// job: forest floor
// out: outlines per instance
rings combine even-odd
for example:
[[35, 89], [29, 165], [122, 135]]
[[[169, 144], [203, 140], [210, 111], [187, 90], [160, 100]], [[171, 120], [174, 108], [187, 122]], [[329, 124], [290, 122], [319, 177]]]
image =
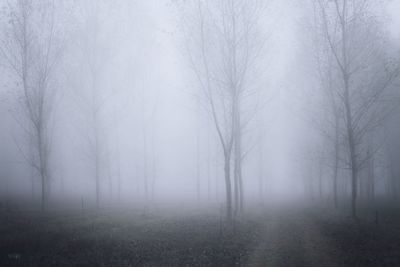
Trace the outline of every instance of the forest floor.
[[216, 213], [204, 211], [179, 212], [171, 211], [154, 214], [147, 212], [124, 209], [95, 211], [91, 210], [62, 212], [51, 211], [44, 213], [32, 211], [0, 211], [0, 266], [400, 266], [400, 222], [399, 217], [390, 212], [380, 215], [378, 225], [373, 217], [365, 217], [356, 221], [338, 212], [307, 208], [258, 208], [251, 211], [243, 218], [233, 225], [226, 225], [221, 217]]

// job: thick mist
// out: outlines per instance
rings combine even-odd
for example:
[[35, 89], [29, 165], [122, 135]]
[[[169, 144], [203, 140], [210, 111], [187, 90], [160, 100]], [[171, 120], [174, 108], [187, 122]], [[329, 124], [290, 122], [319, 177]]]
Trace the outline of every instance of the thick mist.
[[[0, 265], [38, 265], [41, 252], [30, 251], [23, 243], [36, 242], [43, 228], [51, 232], [49, 236], [43, 234], [42, 248], [58, 244], [73, 249], [75, 245], [65, 245], [66, 236], [55, 242], [55, 235], [74, 236], [72, 229], [92, 242], [99, 237], [102, 241], [87, 266], [374, 266], [379, 262], [386, 266], [396, 266], [400, 259], [397, 254], [379, 254], [375, 248], [396, 247], [395, 228], [384, 232], [382, 225], [394, 227], [399, 214], [400, 178], [400, 127], [400, 1], [349, 0], [271, 1], [249, 0], [191, 0], [105, 1], [5, 0], [0, 3], [0, 216], [0, 235], [4, 231], [4, 245], [0, 245]], [[74, 262], [70, 253], [55, 249], [54, 255], [46, 256], [42, 266], [85, 264], [86, 257], [80, 254]], [[364, 245], [368, 255], [375, 255], [372, 261], [357, 260], [364, 255], [346, 255]], [[18, 222], [27, 231], [18, 238], [12, 224]], [[53, 229], [59, 216], [66, 216], [59, 231]], [[333, 260], [334, 251], [343, 251], [343, 261]], [[350, 239], [363, 241], [359, 244], [348, 243]], [[350, 229], [346, 234], [337, 229]], [[81, 230], [90, 224], [91, 230]]]
[[[187, 36], [188, 27], [195, 27], [196, 4], [164, 1], [130, 2], [85, 1], [73, 4], [68, 2], [62, 3], [46, 2], [29, 6], [30, 16], [52, 16], [50, 21], [35, 21], [32, 26], [32, 54], [41, 49], [33, 46], [50, 46], [49, 56], [55, 61], [49, 68], [47, 91], [51, 94], [48, 128], [47, 138], [52, 140], [48, 150], [48, 198], [82, 199], [92, 203], [96, 197], [96, 183], [98, 183], [99, 201], [106, 204], [117, 199], [132, 203], [144, 201], [207, 201], [220, 204], [224, 199], [223, 154], [208, 103], [198, 83], [190, 57], [191, 36]], [[242, 139], [245, 158], [243, 162], [243, 187], [249, 201], [273, 197], [293, 198], [304, 195], [302, 162], [308, 153], [299, 150], [313, 150], [319, 134], [310, 121], [308, 112], [319, 113], [319, 109], [310, 111], [309, 101], [314, 101], [308, 95], [314, 76], [312, 69], [313, 48], [306, 36], [310, 35], [312, 7], [289, 1], [267, 3], [253, 3], [248, 5], [261, 5], [253, 34], [259, 50], [246, 77], [250, 95], [243, 103], [242, 111], [247, 120]], [[10, 46], [18, 44], [18, 38], [13, 40], [12, 32], [21, 30], [11, 21], [20, 19], [13, 9], [22, 12], [23, 1], [4, 4], [3, 31], [2, 119], [3, 195], [9, 197], [16, 195], [40, 199], [40, 176], [27, 158], [30, 151], [28, 127], [21, 102], [22, 88], [14, 69], [21, 62], [17, 59], [19, 51]], [[394, 46], [398, 37], [397, 3], [392, 1], [385, 8], [377, 7], [376, 12], [382, 16], [383, 29]], [[43, 36], [34, 27], [44, 27]]]
[[[100, 200], [104, 204], [118, 199], [133, 203], [147, 200], [162, 201], [207, 201], [218, 203], [223, 202], [224, 190], [222, 152], [218, 144], [217, 136], [207, 105], [202, 97], [186, 56], [186, 46], [182, 31], [180, 8], [178, 3], [151, 1], [145, 3], [124, 1], [114, 3], [90, 1], [74, 4], [58, 2], [51, 6], [54, 17], [54, 37], [53, 46], [60, 50], [50, 77], [52, 84], [46, 89], [54, 92], [49, 133], [51, 140], [51, 151], [49, 155], [49, 198], [84, 199], [89, 202], [95, 201], [96, 168], [99, 176]], [[260, 99], [252, 97], [243, 109], [249, 110], [249, 125], [245, 135], [246, 157], [243, 171], [246, 177], [244, 186], [249, 199], [258, 197], [261, 178], [263, 189], [273, 194], [290, 196], [299, 193], [297, 178], [287, 178], [293, 167], [288, 140], [294, 131], [287, 120], [291, 115], [286, 106], [287, 78], [294, 52], [292, 47], [298, 42], [295, 36], [298, 6], [288, 3], [272, 3], [265, 7], [268, 17], [260, 19], [260, 31], [264, 40], [263, 51], [257, 63], [259, 78], [251, 77]], [[29, 163], [24, 162], [29, 152], [29, 145], [19, 123], [12, 118], [23, 115], [17, 103], [21, 90], [14, 80], [12, 70], [5, 59], [3, 86], [3, 149], [7, 170], [10, 174], [5, 174], [2, 179], [4, 195], [10, 197], [17, 194], [40, 199], [40, 177]], [[3, 41], [8, 43], [10, 36], [5, 31]], [[278, 24], [281, 31], [274, 30]]]

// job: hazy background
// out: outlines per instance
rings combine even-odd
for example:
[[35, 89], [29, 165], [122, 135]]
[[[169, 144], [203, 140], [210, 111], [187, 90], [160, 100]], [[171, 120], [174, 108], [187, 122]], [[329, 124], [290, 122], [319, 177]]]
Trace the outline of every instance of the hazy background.
[[[90, 69], [86, 63], [88, 55], [94, 53], [93, 59], [99, 67], [96, 95], [105, 100], [100, 112], [99, 129], [102, 147], [101, 168], [101, 199], [117, 200], [117, 183], [114, 177], [118, 171], [121, 182], [121, 199], [128, 202], [144, 200], [144, 177], [150, 177], [155, 201], [194, 201], [198, 198], [196, 172], [199, 167], [201, 200], [222, 203], [224, 198], [223, 163], [216, 133], [207, 110], [197, 104], [198, 89], [185, 57], [179, 14], [174, 1], [161, 0], [133, 1], [114, 1], [99, 1], [96, 26], [89, 20], [95, 1], [65, 1], [65, 8], [58, 11], [57, 29], [61, 32], [60, 41], [65, 45], [61, 63], [57, 65], [57, 99], [54, 111], [54, 126], [51, 165], [51, 198], [61, 197], [94, 201], [93, 170], [88, 155], [88, 138], [92, 132], [87, 102], [90, 97]], [[262, 135], [262, 140], [250, 152], [244, 163], [244, 184], [246, 199], [256, 198], [260, 189], [259, 176], [263, 173], [265, 195], [274, 199], [296, 198], [303, 195], [303, 183], [299, 148], [311, 142], [316, 134], [303, 119], [296, 92], [304, 89], [306, 78], [300, 76], [305, 69], [300, 65], [304, 31], [299, 30], [308, 16], [301, 1], [271, 1], [263, 23], [269, 34], [266, 53], [260, 66], [264, 71], [258, 82], [266, 101], [254, 122], [258, 127], [252, 126], [244, 138], [250, 147]], [[19, 125], [13, 119], [15, 100], [18, 96], [15, 84], [3, 60], [1, 73], [0, 144], [2, 170], [0, 185], [0, 194], [4, 196], [23, 195], [28, 197], [32, 194], [39, 199], [39, 178], [31, 179], [32, 171], [25, 164], [14, 144], [26, 145], [18, 133]], [[387, 21], [391, 36], [399, 42], [400, 36], [400, 1], [390, 1], [387, 10]], [[94, 27], [97, 31], [95, 39], [90, 38]]]

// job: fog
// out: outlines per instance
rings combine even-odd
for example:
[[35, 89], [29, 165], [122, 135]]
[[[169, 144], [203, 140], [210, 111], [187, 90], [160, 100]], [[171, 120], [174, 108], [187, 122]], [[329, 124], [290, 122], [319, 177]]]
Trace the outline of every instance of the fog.
[[[92, 127], [90, 107], [91, 96], [101, 100], [98, 122], [100, 143], [100, 171], [101, 194], [103, 199], [116, 198], [118, 193], [118, 178], [121, 183], [121, 198], [126, 201], [145, 198], [145, 176], [147, 176], [149, 191], [154, 191], [154, 198], [158, 201], [173, 200], [197, 200], [197, 168], [199, 168], [201, 199], [220, 202], [223, 195], [223, 164], [220, 158], [221, 152], [208, 110], [204, 103], [196, 104], [203, 96], [199, 92], [194, 75], [185, 57], [185, 46], [181, 31], [178, 3], [151, 1], [145, 3], [125, 1], [114, 3], [87, 1], [72, 6], [69, 2], [55, 6], [57, 45], [62, 45], [62, 52], [53, 79], [54, 84], [47, 90], [55, 90], [57, 100], [52, 113], [52, 146], [49, 166], [51, 170], [50, 187], [52, 196], [81, 197], [94, 201], [93, 157], [90, 153], [91, 139], [95, 138]], [[265, 186], [273, 194], [283, 194], [289, 196], [297, 190], [296, 179], [285, 172], [292, 172], [290, 140], [297, 129], [291, 126], [291, 111], [287, 109], [286, 92], [291, 85], [286, 79], [289, 75], [297, 41], [295, 35], [298, 6], [284, 2], [269, 4], [267, 19], [262, 19], [268, 39], [267, 49], [259, 63], [265, 70], [257, 84], [264, 100], [252, 99], [262, 102], [246, 137], [249, 148], [263, 135], [262, 147], [265, 159], [261, 163], [257, 162], [259, 152], [254, 148], [250, 148], [244, 171], [248, 177], [245, 182], [249, 198], [257, 192], [260, 164], [265, 167], [265, 179], [269, 181]], [[24, 136], [12, 138], [21, 129], [8, 117], [14, 116], [13, 105], [19, 93], [10, 80], [3, 78], [3, 108], [2, 115], [7, 121], [2, 128], [8, 149], [14, 152], [15, 158], [5, 154], [6, 160], [18, 163], [9, 165], [13, 174], [2, 179], [4, 194], [40, 194], [40, 177], [32, 178], [32, 172], [12, 145], [14, 141], [20, 143], [21, 149], [26, 150]], [[90, 63], [97, 69], [96, 78], [92, 77]], [[279, 24], [280, 32], [272, 31]], [[10, 71], [5, 61], [2, 67]], [[91, 88], [94, 78], [97, 85]], [[32, 182], [35, 188], [32, 193]]]
[[[89, 1], [66, 3], [43, 3], [43, 8], [51, 8], [53, 19], [54, 53], [58, 53], [56, 63], [49, 76], [51, 82], [46, 90], [54, 92], [49, 133], [51, 140], [51, 150], [49, 157], [49, 197], [81, 197], [93, 202], [95, 191], [94, 159], [98, 153], [100, 195], [103, 203], [117, 198], [133, 202], [151, 197], [156, 202], [170, 200], [176, 201], [201, 199], [205, 201], [221, 202], [224, 194], [223, 158], [213, 120], [190, 65], [187, 54], [188, 45], [183, 28], [194, 21], [185, 21], [190, 4], [165, 1], [118, 1], [114, 3]], [[301, 105], [308, 105], [306, 87], [314, 86], [310, 80], [314, 79], [306, 61], [311, 57], [306, 38], [309, 30], [310, 7], [294, 1], [275, 1], [264, 6], [257, 25], [262, 50], [258, 56], [254, 75], [248, 83], [256, 91], [242, 109], [251, 122], [245, 131], [243, 145], [246, 149], [246, 159], [243, 163], [244, 187], [248, 201], [255, 200], [262, 180], [262, 197], [299, 197], [304, 193], [300, 163], [299, 145], [318, 137], [318, 132], [305, 117], [311, 111]], [[9, 196], [16, 194], [40, 196], [40, 178], [25, 161], [29, 148], [25, 135], [20, 128], [28, 125], [21, 116], [21, 107], [16, 106], [22, 90], [10, 64], [7, 54], [11, 55], [12, 36], [13, 24], [5, 24], [3, 34], [2, 111], [2, 144], [3, 170], [9, 172], [2, 175], [2, 194]], [[377, 6], [375, 11], [382, 15], [383, 26], [389, 33], [387, 38], [395, 45], [398, 38], [399, 21], [397, 17], [398, 3], [391, 1], [384, 8]], [[4, 22], [9, 18], [16, 3], [4, 3]], [[93, 121], [91, 108], [96, 110], [96, 122]], [[93, 141], [98, 138], [98, 148], [93, 148]], [[309, 144], [308, 150], [313, 150], [313, 144]], [[32, 14], [36, 6], [32, 3]]]
[[[0, 208], [41, 213], [69, 210], [95, 212], [123, 209], [161, 216], [172, 207], [180, 212], [215, 212], [228, 228], [234, 224], [235, 233], [248, 230], [235, 226], [254, 213], [261, 214], [273, 207], [284, 210], [288, 207], [315, 207], [336, 212], [335, 217], [361, 218], [366, 210], [378, 219], [388, 206], [397, 205], [400, 194], [399, 146], [400, 30], [400, 1], [354, 0], [326, 1], [192, 0], [105, 1], [3, 0], [0, 9]], [[131, 266], [196, 265], [190, 262], [144, 261]], [[204, 263], [199, 265], [234, 266], [230, 261]], [[297, 258], [283, 266], [300, 266]], [[9, 264], [14, 258], [7, 252]]]

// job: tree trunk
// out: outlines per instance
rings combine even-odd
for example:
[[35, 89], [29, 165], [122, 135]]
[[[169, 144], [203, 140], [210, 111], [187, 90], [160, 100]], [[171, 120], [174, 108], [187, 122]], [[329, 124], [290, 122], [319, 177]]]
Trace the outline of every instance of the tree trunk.
[[200, 102], [197, 98], [197, 124], [196, 143], [196, 192], [197, 200], [199, 203], [200, 199], [200, 114], [199, 116], [200, 110]]
[[323, 198], [322, 185], [322, 180], [323, 172], [322, 168], [323, 162], [322, 164], [322, 159], [320, 159], [319, 164], [319, 172], [318, 177], [319, 195], [320, 200], [324, 199]]
[[148, 203], [149, 197], [148, 178], [148, 174], [147, 165], [148, 165], [147, 158], [147, 140], [145, 124], [144, 117], [143, 119], [142, 133], [143, 135], [143, 173], [144, 185], [145, 201], [145, 205], [149, 204]]
[[239, 190], [240, 212], [243, 213], [244, 209], [244, 188], [242, 176], [242, 170], [240, 165], [239, 178], [238, 176], [239, 180]]
[[262, 145], [260, 149], [259, 162], [259, 196], [260, 202], [263, 202], [263, 190], [264, 184], [263, 177], [264, 179], [263, 167], [262, 162], [263, 164], [263, 156]]
[[235, 216], [239, 212], [243, 212], [243, 193], [242, 170], [242, 157], [241, 138], [242, 140], [241, 131], [240, 109], [239, 103], [239, 99], [235, 98], [236, 103], [235, 107], [233, 111], [234, 121], [234, 157], [235, 155], [234, 164], [234, 180], [235, 190], [234, 194], [235, 200]]
[[355, 219], [356, 215], [356, 211], [357, 189], [357, 178], [358, 170], [356, 157], [355, 150], [355, 145], [352, 126], [351, 123], [351, 118], [350, 105], [345, 105], [349, 107], [346, 108], [347, 118], [347, 126], [348, 138], [350, 154], [351, 176], [351, 203], [352, 215]]
[[334, 161], [333, 180], [333, 192], [334, 204], [334, 208], [337, 209], [338, 207], [338, 198], [337, 194], [338, 186], [338, 173], [339, 153], [339, 116], [337, 115], [335, 115], [335, 135], [334, 154]]
[[224, 154], [224, 173], [225, 177], [226, 197], [226, 201], [227, 217], [228, 221], [231, 221], [232, 219], [232, 194], [231, 189], [230, 170], [230, 156], [229, 152], [225, 151]]
[[371, 205], [374, 201], [374, 197], [375, 191], [374, 193], [375, 188], [374, 181], [374, 159], [370, 152], [370, 149], [368, 149], [368, 182], [367, 193], [368, 201]]
[[99, 157], [96, 151], [95, 162], [95, 178], [96, 196], [96, 206], [98, 209], [100, 205], [99, 200], [100, 202], [100, 185], [99, 168]]
[[397, 177], [397, 171], [394, 164], [394, 160], [392, 155], [391, 154], [390, 165], [390, 184], [389, 188], [390, 192], [392, 195], [393, 199], [396, 199], [397, 197], [397, 181], [396, 183]]
[[199, 131], [200, 129], [198, 127], [197, 131], [196, 142], [196, 192], [197, 200], [199, 203], [200, 199], [200, 141]]
[[47, 187], [46, 181], [47, 182], [46, 176], [47, 172], [46, 165], [46, 154], [45, 156], [46, 151], [44, 151], [45, 146], [44, 146], [42, 138], [42, 128], [41, 130], [42, 125], [40, 123], [37, 129], [37, 138], [38, 144], [37, 142], [38, 149], [40, 174], [41, 182], [41, 210], [44, 211], [46, 207], [46, 203], [47, 197], [46, 199], [47, 189], [46, 191]]
[[41, 210], [44, 211], [46, 206], [45, 204], [46, 200], [45, 194], [46, 195], [45, 177], [43, 172], [41, 172]]
[[210, 157], [210, 153], [208, 153], [207, 166], [207, 198], [209, 202], [211, 198], [211, 168], [210, 163], [211, 165], [210, 160], [211, 160]]
[[354, 219], [356, 216], [356, 211], [357, 189], [357, 179], [358, 169], [356, 155], [356, 144], [355, 144], [352, 120], [353, 119], [352, 114], [350, 103], [349, 82], [348, 76], [345, 72], [344, 76], [345, 92], [344, 98], [345, 98], [346, 125], [347, 129], [348, 141], [350, 157], [351, 173], [351, 213]]
[[96, 196], [96, 208], [99, 208], [100, 204], [100, 168], [99, 141], [98, 133], [97, 128], [97, 119], [95, 113], [93, 113], [95, 124], [95, 128], [94, 126], [95, 132], [95, 156], [95, 163], [94, 161], [95, 167], [95, 178]]
[[234, 165], [234, 216], [235, 218], [239, 210], [239, 181], [237, 171], [237, 163], [235, 158]]
[[36, 200], [35, 199], [35, 177], [33, 171], [34, 171], [32, 167], [31, 182], [31, 193], [32, 201]]

